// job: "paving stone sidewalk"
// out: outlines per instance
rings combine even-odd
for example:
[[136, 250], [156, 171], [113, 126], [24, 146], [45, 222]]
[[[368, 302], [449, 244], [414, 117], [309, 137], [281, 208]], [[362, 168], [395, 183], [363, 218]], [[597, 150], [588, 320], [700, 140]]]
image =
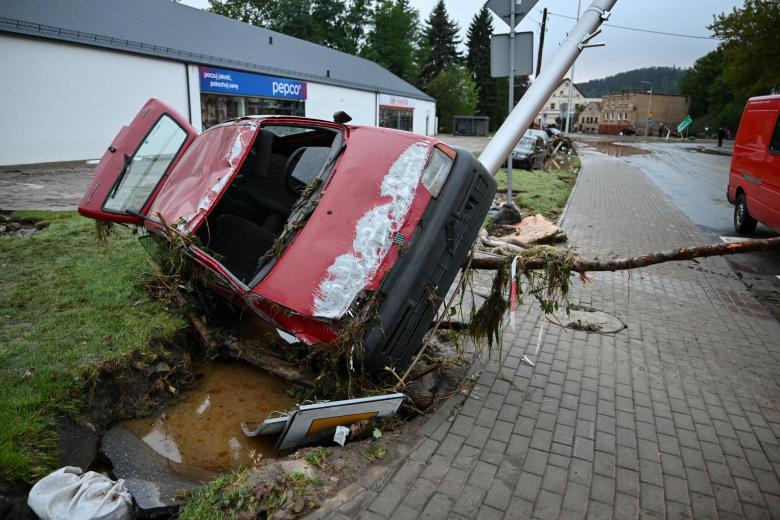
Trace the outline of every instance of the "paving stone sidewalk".
[[[392, 471], [364, 487], [353, 487], [337, 511], [325, 508], [319, 516], [374, 519], [437, 518], [780, 518], [780, 388], [780, 325], [753, 299], [722, 258], [693, 263], [667, 264], [631, 272], [593, 274], [591, 283], [577, 283], [572, 301], [618, 315], [628, 326], [621, 333], [606, 335], [565, 329], [546, 320], [535, 306], [523, 306], [516, 332], [506, 330], [503, 368], [489, 362], [469, 396], [451, 402], [425, 422], [417, 445]], [[620, 160], [595, 154], [583, 156], [583, 169], [563, 224], [572, 244], [583, 254], [606, 258], [712, 242], [639, 171]], [[521, 363], [523, 354], [536, 359], [535, 368]]]

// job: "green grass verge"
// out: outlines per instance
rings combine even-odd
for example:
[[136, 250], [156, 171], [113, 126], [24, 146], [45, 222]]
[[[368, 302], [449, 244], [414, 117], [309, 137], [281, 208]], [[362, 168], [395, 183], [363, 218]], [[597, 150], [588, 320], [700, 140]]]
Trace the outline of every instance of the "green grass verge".
[[196, 491], [179, 513], [178, 520], [239, 520], [247, 518], [275, 518], [274, 513], [280, 510], [293, 508], [296, 503], [300, 502], [299, 506], [301, 510], [288, 515], [282, 514], [279, 518], [292, 518], [319, 507], [319, 500], [316, 496], [317, 488], [322, 485], [321, 481], [310, 479], [301, 473], [293, 472], [280, 477], [274, 482], [263, 482], [256, 486], [250, 482], [250, 470], [243, 469], [222, 474]]
[[[514, 199], [518, 207], [525, 212], [533, 214], [541, 214], [553, 221], [561, 212], [567, 201], [575, 183], [577, 174], [580, 168], [580, 160], [576, 157], [572, 157], [566, 169], [549, 171], [539, 170], [530, 171], [526, 170], [514, 169], [512, 182]], [[496, 176], [499, 190], [505, 190], [507, 186], [506, 171], [502, 169]]]
[[142, 287], [142, 277], [150, 271], [146, 253], [128, 229], [121, 227], [110, 237], [107, 250], [96, 244], [94, 222], [73, 212], [19, 212], [19, 216], [31, 216], [51, 223], [49, 227], [29, 238], [0, 237], [0, 481], [32, 480], [57, 466], [55, 422], [56, 414], [77, 412], [80, 401], [68, 397], [87, 374], [103, 361], [118, 357], [122, 353], [144, 349], [151, 337], [170, 337], [185, 325], [183, 319], [166, 311], [162, 303], [151, 299]]

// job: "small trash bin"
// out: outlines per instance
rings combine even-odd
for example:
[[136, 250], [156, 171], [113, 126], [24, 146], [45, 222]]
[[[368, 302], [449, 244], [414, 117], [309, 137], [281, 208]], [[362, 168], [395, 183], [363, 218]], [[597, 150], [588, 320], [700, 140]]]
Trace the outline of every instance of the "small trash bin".
[[453, 131], [455, 135], [480, 136], [484, 136], [488, 135], [490, 118], [487, 116], [454, 116], [453, 121]]

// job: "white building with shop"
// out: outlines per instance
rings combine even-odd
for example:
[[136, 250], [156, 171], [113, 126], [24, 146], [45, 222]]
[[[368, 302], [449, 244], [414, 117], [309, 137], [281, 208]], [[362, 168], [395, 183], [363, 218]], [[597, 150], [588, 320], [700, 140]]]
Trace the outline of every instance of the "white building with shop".
[[351, 116], [354, 124], [385, 126], [432, 136], [436, 128], [436, 101], [374, 62], [167, 0], [24, 0], [0, 0], [0, 114], [0, 165], [41, 163], [99, 158], [123, 124], [127, 124], [149, 98], [159, 98], [176, 108], [199, 130], [229, 118], [255, 114], [288, 114], [330, 120], [336, 111], [343, 110]]

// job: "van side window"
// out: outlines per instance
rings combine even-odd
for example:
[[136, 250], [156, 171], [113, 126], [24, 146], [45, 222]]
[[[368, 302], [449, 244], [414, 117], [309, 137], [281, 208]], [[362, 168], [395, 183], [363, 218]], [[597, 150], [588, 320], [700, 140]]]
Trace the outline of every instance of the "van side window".
[[775, 123], [775, 132], [772, 136], [772, 141], [769, 145], [769, 150], [776, 153], [780, 153], [780, 114], [777, 118], [777, 123]]
[[771, 142], [769, 148], [771, 152], [780, 153], [780, 115], [777, 120]]

